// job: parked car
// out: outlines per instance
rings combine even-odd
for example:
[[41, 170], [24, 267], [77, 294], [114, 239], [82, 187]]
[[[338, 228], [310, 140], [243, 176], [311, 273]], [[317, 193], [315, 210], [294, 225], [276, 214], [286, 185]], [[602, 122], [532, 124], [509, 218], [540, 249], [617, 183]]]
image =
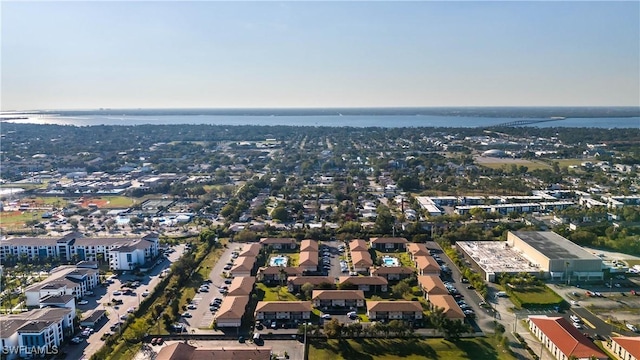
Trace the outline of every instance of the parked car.
[[637, 327], [632, 324], [628, 323], [627, 322], [626, 326], [628, 329], [634, 332], [638, 332], [638, 331]]
[[331, 319], [331, 315], [329, 314], [324, 314], [320, 317], [323, 319]]
[[74, 337], [71, 339], [71, 343], [74, 344], [78, 344], [82, 342], [83, 340], [82, 338], [78, 337]]
[[193, 315], [189, 312], [185, 312], [181, 314], [182, 317], [187, 318], [191, 318], [192, 316]]
[[79, 302], [78, 300], [78, 305], [85, 305], [89, 303], [87, 300], [80, 300]]

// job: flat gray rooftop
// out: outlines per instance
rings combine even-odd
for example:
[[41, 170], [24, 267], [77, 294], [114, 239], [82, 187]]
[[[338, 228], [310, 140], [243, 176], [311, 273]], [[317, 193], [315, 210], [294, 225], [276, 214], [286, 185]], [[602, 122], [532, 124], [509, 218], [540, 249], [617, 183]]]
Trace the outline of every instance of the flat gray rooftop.
[[558, 234], [550, 231], [543, 232], [539, 231], [520, 231], [513, 233], [518, 237], [551, 260], [566, 259], [578, 259], [601, 260], [598, 257], [583, 249], [583, 248]]
[[506, 242], [502, 241], [457, 241], [456, 244], [465, 252], [487, 273], [509, 273], [526, 272], [531, 273], [543, 270], [522, 256], [522, 254], [511, 247], [508, 247]]

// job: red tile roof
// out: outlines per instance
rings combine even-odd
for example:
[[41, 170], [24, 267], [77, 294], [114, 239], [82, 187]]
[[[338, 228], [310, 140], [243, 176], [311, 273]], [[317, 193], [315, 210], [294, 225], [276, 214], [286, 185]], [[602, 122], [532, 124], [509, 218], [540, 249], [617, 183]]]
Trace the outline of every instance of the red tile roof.
[[637, 359], [640, 359], [640, 337], [629, 337], [625, 336], [623, 337], [612, 337], [612, 341], [617, 343], [629, 353]]
[[608, 356], [606, 355], [576, 328], [572, 325], [565, 318], [561, 317], [531, 316], [528, 319], [539, 328], [556, 346], [566, 357], [575, 356], [578, 358], [588, 358], [595, 355], [598, 359], [608, 359]]

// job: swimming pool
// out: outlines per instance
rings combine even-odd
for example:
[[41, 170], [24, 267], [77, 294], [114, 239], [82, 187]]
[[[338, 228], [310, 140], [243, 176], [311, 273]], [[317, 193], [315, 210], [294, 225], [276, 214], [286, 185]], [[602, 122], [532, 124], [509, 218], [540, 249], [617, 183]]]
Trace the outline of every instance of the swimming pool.
[[398, 267], [399, 265], [399, 261], [397, 258], [388, 256], [384, 256], [382, 259], [382, 262], [383, 266], [390, 267]]
[[270, 259], [270, 266], [281, 266], [286, 267], [288, 263], [288, 257], [281, 255], [277, 255], [279, 256], [275, 256]]

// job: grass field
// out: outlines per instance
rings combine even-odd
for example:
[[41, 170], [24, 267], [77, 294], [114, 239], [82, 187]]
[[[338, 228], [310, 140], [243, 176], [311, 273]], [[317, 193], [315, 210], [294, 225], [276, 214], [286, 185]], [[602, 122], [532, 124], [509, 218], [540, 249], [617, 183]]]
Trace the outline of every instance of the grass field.
[[286, 286], [281, 287], [278, 297], [277, 287], [268, 287], [261, 283], [257, 284], [258, 293], [262, 292], [264, 295], [263, 301], [298, 301], [298, 299], [292, 294], [288, 292]]
[[391, 339], [325, 340], [316, 340], [310, 341], [309, 354], [309, 359], [322, 360], [356, 359], [361, 360], [389, 360], [401, 358], [407, 360], [430, 359], [465, 359], [484, 360], [501, 359], [506, 360], [515, 359], [498, 342], [491, 338], [462, 339], [456, 343], [440, 339]]
[[563, 302], [563, 299], [551, 289], [545, 286], [537, 286], [537, 287], [525, 290], [523, 289], [512, 289], [511, 296], [515, 305], [521, 304], [524, 308], [545, 307], [557, 305]]
[[26, 221], [30, 220], [34, 220], [41, 221], [41, 215], [46, 211], [42, 210], [43, 211], [24, 211], [0, 212], [0, 226], [16, 228], [17, 227], [23, 227]]

